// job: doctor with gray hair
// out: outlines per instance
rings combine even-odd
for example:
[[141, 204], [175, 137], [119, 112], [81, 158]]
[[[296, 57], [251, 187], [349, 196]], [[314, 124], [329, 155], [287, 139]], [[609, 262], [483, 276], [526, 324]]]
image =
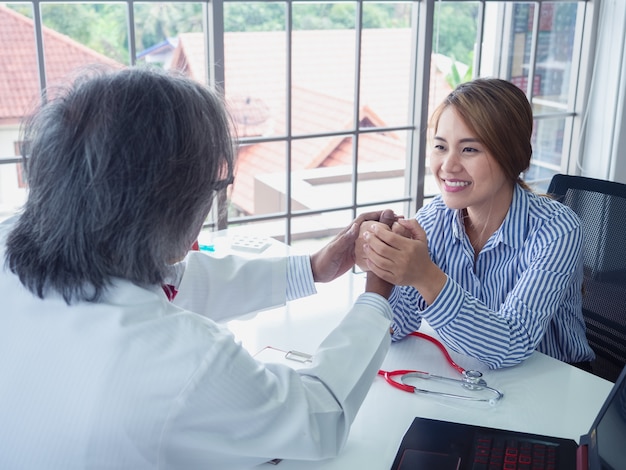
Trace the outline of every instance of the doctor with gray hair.
[[[218, 93], [188, 78], [152, 69], [132, 67], [112, 72], [90, 71], [65, 88], [47, 90], [48, 100], [24, 123], [23, 156], [30, 191], [22, 212], [0, 225], [0, 295], [2, 299], [0, 341], [0, 469], [246, 469], [275, 458], [316, 460], [336, 456], [345, 444], [351, 424], [389, 348], [391, 309], [384, 294], [390, 287], [370, 272], [365, 291], [317, 349], [313, 366], [301, 372], [283, 365], [259, 363], [238, 343], [223, 321], [315, 293], [315, 282], [330, 282], [355, 265], [354, 245], [363, 220], [379, 220], [381, 212], [362, 214], [323, 248], [310, 256], [246, 258], [218, 257], [191, 249], [210, 210], [214, 194], [233, 182], [235, 162], [229, 119]], [[172, 284], [173, 301], [163, 289], [165, 284]]]

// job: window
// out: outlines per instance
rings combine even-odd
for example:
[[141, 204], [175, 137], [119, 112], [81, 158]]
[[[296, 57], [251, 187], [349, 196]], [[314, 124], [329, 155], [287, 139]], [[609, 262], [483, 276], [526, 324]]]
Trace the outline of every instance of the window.
[[0, 217], [5, 217], [22, 203], [26, 189], [17, 187], [16, 155], [6, 142], [17, 142], [17, 123], [44, 86], [60, 81], [82, 64], [100, 62], [117, 68], [133, 62], [180, 69], [197, 80], [222, 87], [236, 127], [239, 146], [237, 179], [222, 202], [229, 210], [215, 211], [207, 221], [207, 228], [223, 227], [273, 236], [288, 243], [327, 238], [362, 211], [387, 207], [409, 216], [438, 191], [429, 174], [425, 132], [430, 111], [459, 83], [477, 76], [498, 76], [512, 81], [526, 92], [536, 114], [533, 163], [525, 178], [539, 190], [545, 189], [552, 174], [566, 170], [572, 149], [576, 148], [581, 110], [581, 65], [588, 57], [582, 34], [590, 22], [584, 1], [527, 2], [350, 0], [346, 1], [257, 1], [86, 3], [69, 0], [65, 3], [23, 2], [0, 6], [0, 40], [11, 45], [0, 59], [22, 66], [18, 76], [0, 77], [0, 82], [13, 84], [12, 97], [17, 90], [21, 101], [0, 103]]

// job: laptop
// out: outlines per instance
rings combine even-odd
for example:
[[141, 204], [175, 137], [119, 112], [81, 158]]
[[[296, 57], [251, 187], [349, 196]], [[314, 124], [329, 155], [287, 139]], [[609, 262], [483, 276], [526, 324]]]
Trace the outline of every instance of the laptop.
[[404, 436], [392, 466], [390, 470], [418, 470], [422, 469], [443, 470], [547, 469], [560, 470], [626, 470], [626, 366], [616, 382], [587, 434], [580, 437], [580, 446], [573, 440], [430, 419], [416, 417]]

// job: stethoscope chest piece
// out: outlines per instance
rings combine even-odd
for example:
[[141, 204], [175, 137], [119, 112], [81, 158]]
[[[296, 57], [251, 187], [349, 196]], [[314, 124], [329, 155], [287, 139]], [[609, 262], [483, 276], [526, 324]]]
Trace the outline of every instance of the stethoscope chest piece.
[[471, 390], [480, 390], [487, 387], [486, 381], [482, 378], [483, 376], [482, 372], [475, 370], [464, 370], [462, 374], [463, 375], [462, 384], [466, 389]]

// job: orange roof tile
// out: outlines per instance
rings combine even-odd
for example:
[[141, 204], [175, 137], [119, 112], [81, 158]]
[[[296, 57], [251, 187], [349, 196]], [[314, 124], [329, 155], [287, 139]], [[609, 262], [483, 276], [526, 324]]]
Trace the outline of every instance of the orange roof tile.
[[[0, 4], [0, 44], [4, 44], [0, 51], [0, 124], [16, 124], [28, 113], [37, 102], [40, 90], [33, 21], [26, 17]], [[102, 64], [115, 67], [121, 67], [119, 63], [94, 51], [64, 35], [45, 27], [43, 27], [44, 53], [47, 85], [60, 81], [78, 68], [90, 64]]]
[[[246, 213], [257, 213], [254, 204], [254, 183], [257, 175], [268, 173], [284, 173], [286, 166], [286, 145], [283, 141], [242, 146], [239, 151], [236, 178], [230, 200]], [[294, 135], [303, 135], [311, 128], [337, 131], [343, 129], [347, 132], [353, 129], [351, 103], [339, 98], [335, 98], [307, 89], [293, 86], [294, 105], [306, 109], [309, 113], [302, 113], [301, 119], [293, 119]], [[351, 149], [353, 139], [349, 136], [331, 136], [333, 137], [300, 138], [291, 140], [291, 170], [295, 171], [312, 168], [345, 165], [349, 165], [352, 160]], [[368, 133], [360, 135], [359, 146], [359, 163], [381, 161], [381, 156], [387, 159], [405, 159], [404, 143], [395, 134]], [[367, 107], [361, 107], [360, 121], [368, 120], [373, 123], [382, 124], [379, 118]], [[275, 129], [284, 129], [284, 114], [276, 118]]]

